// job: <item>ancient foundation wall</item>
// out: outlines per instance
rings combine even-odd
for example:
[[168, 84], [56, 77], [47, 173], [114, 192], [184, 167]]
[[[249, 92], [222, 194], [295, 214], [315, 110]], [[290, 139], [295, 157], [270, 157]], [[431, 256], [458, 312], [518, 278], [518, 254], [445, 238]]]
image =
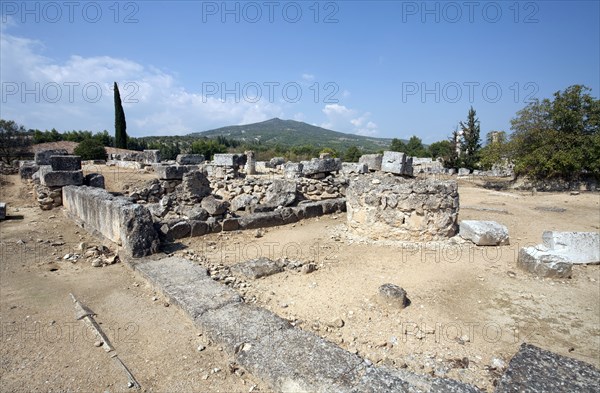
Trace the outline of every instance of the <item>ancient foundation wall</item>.
[[421, 241], [442, 240], [455, 235], [458, 229], [457, 220], [459, 208], [458, 184], [454, 181], [436, 181], [431, 179], [423, 180], [406, 179], [398, 176], [366, 175], [352, 181], [346, 193], [347, 218], [349, 227], [356, 233], [374, 239], [383, 239], [413, 241]]
[[125, 197], [116, 197], [103, 189], [84, 186], [67, 186], [62, 188], [62, 201], [68, 215], [77, 221], [88, 231], [100, 234], [109, 240], [122, 246], [127, 253], [134, 257], [140, 257], [152, 254], [158, 250], [159, 242], [158, 236], [153, 226], [153, 222], [149, 210], [142, 206], [131, 202]]

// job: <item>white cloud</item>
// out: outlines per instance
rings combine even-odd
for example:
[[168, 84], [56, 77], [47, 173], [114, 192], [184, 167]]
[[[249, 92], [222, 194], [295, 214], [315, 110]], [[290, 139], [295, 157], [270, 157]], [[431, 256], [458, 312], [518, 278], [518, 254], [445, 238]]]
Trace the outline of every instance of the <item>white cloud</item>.
[[321, 111], [326, 115], [327, 120], [321, 124], [321, 127], [339, 131], [368, 136], [375, 136], [378, 132], [378, 127], [376, 123], [370, 120], [371, 114], [370, 112], [366, 112], [362, 113], [358, 110], [352, 109], [340, 104], [327, 104]]
[[315, 78], [316, 77], [312, 74], [304, 73], [301, 75], [303, 80], [308, 81], [313, 81]]
[[255, 103], [246, 101], [242, 97], [237, 103], [232, 95], [221, 99], [220, 94], [209, 95], [202, 92], [192, 92], [179, 85], [175, 76], [153, 67], [148, 67], [134, 61], [106, 56], [84, 57], [75, 54], [63, 62], [43, 56], [43, 42], [6, 34], [4, 26], [0, 44], [0, 58], [2, 93], [2, 117], [16, 121], [28, 128], [49, 129], [54, 127], [60, 130], [84, 129], [96, 131], [112, 129], [114, 123], [113, 82], [117, 81], [127, 116], [128, 132], [133, 136], [199, 131], [228, 124], [242, 124], [266, 120], [273, 117], [283, 117], [283, 110], [278, 104], [261, 101]]

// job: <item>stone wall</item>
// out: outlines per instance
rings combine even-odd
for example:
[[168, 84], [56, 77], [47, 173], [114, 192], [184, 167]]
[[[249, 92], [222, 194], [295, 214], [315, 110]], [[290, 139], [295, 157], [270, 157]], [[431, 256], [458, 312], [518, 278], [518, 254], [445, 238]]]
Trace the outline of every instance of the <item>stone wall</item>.
[[457, 222], [459, 206], [458, 188], [456, 181], [437, 181], [430, 179], [422, 180], [406, 179], [398, 176], [370, 174], [358, 177], [352, 181], [346, 193], [348, 226], [356, 233], [375, 239], [383, 239], [413, 241], [420, 241], [441, 240], [456, 235], [458, 227]]
[[146, 256], [158, 251], [159, 243], [158, 236], [153, 226], [153, 221], [149, 210], [142, 206], [131, 202], [128, 198], [114, 196], [103, 189], [84, 186], [65, 186], [62, 190], [62, 202], [68, 215], [77, 221], [88, 231], [100, 234], [109, 240], [122, 246], [126, 253], [134, 257]]

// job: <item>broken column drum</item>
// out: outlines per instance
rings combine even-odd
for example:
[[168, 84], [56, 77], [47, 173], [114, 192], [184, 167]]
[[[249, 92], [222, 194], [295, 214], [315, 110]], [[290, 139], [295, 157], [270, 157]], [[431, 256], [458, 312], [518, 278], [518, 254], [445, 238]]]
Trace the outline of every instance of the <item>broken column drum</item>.
[[385, 176], [365, 175], [352, 181], [347, 191], [347, 224], [354, 233], [374, 239], [383, 239], [413, 241], [420, 241], [443, 240], [456, 234], [458, 227], [457, 222], [459, 207], [458, 187], [455, 181], [416, 180], [393, 176]]

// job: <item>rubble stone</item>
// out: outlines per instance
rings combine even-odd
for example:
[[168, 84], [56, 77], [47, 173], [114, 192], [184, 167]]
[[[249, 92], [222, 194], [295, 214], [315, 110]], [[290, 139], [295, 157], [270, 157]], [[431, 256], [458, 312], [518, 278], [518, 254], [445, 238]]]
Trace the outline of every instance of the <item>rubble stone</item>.
[[224, 201], [217, 199], [212, 195], [210, 195], [202, 199], [201, 205], [210, 215], [215, 216], [223, 214], [227, 211], [228, 203]]
[[459, 233], [462, 238], [471, 241], [477, 245], [482, 246], [488, 246], [509, 245], [509, 236], [507, 227], [494, 221], [462, 220], [459, 226]]
[[269, 205], [280, 206], [288, 206], [292, 204], [296, 201], [296, 181], [291, 180], [274, 179], [266, 194], [266, 198], [265, 203]]
[[91, 186], [89, 187], [105, 188], [105, 179], [103, 175], [102, 174], [94, 173], [89, 173], [91, 174], [87, 174], [84, 178], [84, 185]]

